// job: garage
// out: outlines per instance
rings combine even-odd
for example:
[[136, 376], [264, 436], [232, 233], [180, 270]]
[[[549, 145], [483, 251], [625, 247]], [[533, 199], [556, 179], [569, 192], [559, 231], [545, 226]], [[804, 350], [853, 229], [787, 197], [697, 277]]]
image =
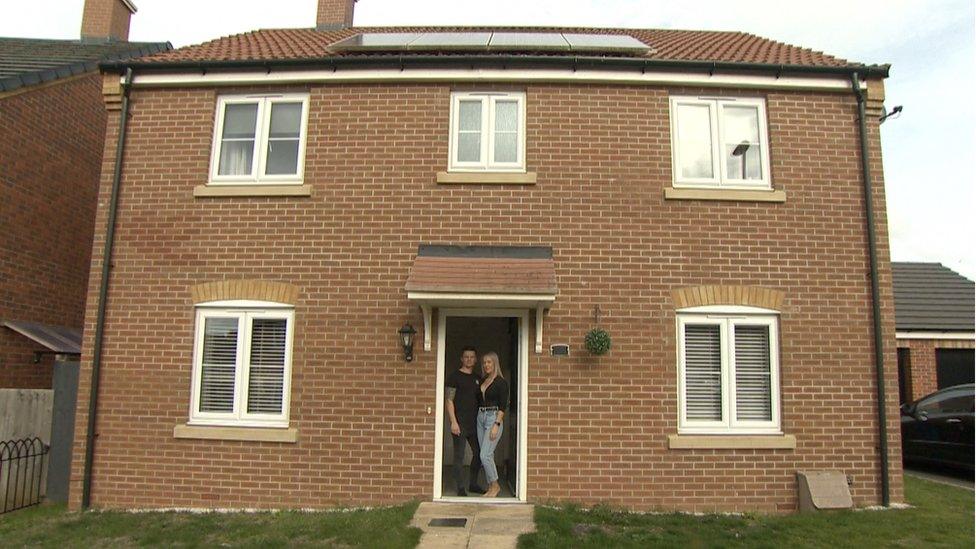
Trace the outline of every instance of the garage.
[[974, 383], [974, 374], [976, 370], [974, 366], [974, 349], [936, 349], [936, 365], [937, 383], [939, 389], [969, 383]]

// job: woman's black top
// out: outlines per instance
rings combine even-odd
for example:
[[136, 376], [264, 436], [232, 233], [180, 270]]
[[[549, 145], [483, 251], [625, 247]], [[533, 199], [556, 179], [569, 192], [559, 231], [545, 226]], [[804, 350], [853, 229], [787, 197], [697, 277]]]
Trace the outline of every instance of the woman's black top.
[[503, 412], [507, 410], [509, 398], [509, 386], [506, 380], [501, 377], [496, 377], [489, 387], [484, 391], [479, 391], [479, 406], [484, 407], [496, 407]]

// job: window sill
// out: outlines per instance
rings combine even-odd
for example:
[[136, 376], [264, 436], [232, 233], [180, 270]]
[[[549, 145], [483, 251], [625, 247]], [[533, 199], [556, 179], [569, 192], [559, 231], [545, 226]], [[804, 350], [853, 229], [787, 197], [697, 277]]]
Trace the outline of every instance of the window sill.
[[215, 426], [197, 426], [186, 424], [179, 424], [174, 427], [173, 438], [187, 439], [224, 440], [295, 443], [298, 439], [298, 432], [296, 428], [233, 427]]
[[686, 188], [666, 187], [664, 191], [665, 200], [695, 200], [773, 202], [782, 203], [786, 201], [785, 190], [754, 190], [720, 189]]
[[796, 438], [792, 435], [668, 435], [668, 449], [796, 449]]
[[294, 185], [266, 185], [246, 184], [244, 185], [201, 185], [194, 188], [193, 194], [194, 198], [213, 197], [263, 197], [286, 196], [311, 196], [311, 186], [302, 184]]
[[535, 184], [537, 180], [537, 176], [535, 172], [520, 173], [496, 172], [437, 172], [436, 179], [438, 184], [509, 184], [530, 185]]

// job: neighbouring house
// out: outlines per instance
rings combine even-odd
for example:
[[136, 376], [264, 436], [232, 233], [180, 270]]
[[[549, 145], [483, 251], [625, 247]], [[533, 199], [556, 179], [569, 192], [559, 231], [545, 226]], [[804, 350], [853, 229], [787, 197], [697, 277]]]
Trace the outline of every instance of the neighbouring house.
[[0, 388], [51, 388], [53, 355], [77, 355], [80, 351], [99, 184], [103, 162], [107, 116], [98, 62], [143, 56], [170, 49], [169, 43], [127, 42], [129, 17], [137, 9], [127, 0], [88, 0], [85, 6], [80, 40], [55, 40], [0, 37], [0, 235]]
[[[351, 27], [352, 0], [320, 0], [317, 28], [257, 31], [103, 67], [113, 105], [108, 124], [96, 243], [111, 235], [108, 262], [96, 246], [89, 287], [72, 489], [72, 505], [118, 508], [200, 507], [305, 508], [454, 498], [452, 445], [444, 417], [444, 384], [466, 346], [497, 353], [512, 391], [496, 460], [506, 499], [606, 503], [636, 509], [793, 511], [797, 505], [797, 471], [842, 471], [857, 506], [902, 500], [895, 327], [878, 128], [888, 67], [850, 62], [818, 52], [739, 32], [575, 28]], [[583, 339], [596, 326], [611, 335], [609, 353], [591, 354]], [[123, 159], [119, 178], [113, 177], [116, 153]]]
[[974, 349], [976, 345], [976, 312], [974, 282], [938, 263], [893, 262], [892, 269], [895, 303], [900, 403], [911, 402], [942, 388], [974, 382]]

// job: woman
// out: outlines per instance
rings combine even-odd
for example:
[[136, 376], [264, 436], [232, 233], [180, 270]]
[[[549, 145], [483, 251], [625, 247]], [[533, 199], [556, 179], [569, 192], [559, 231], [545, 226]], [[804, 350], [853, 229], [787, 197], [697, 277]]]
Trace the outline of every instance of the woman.
[[482, 361], [482, 371], [483, 377], [479, 399], [479, 409], [477, 419], [477, 432], [481, 450], [480, 456], [487, 480], [489, 484], [485, 497], [496, 497], [501, 489], [498, 483], [498, 474], [494, 459], [494, 452], [500, 439], [503, 429], [503, 419], [507, 408], [509, 395], [509, 387], [500, 370], [498, 355], [494, 351], [484, 354]]

